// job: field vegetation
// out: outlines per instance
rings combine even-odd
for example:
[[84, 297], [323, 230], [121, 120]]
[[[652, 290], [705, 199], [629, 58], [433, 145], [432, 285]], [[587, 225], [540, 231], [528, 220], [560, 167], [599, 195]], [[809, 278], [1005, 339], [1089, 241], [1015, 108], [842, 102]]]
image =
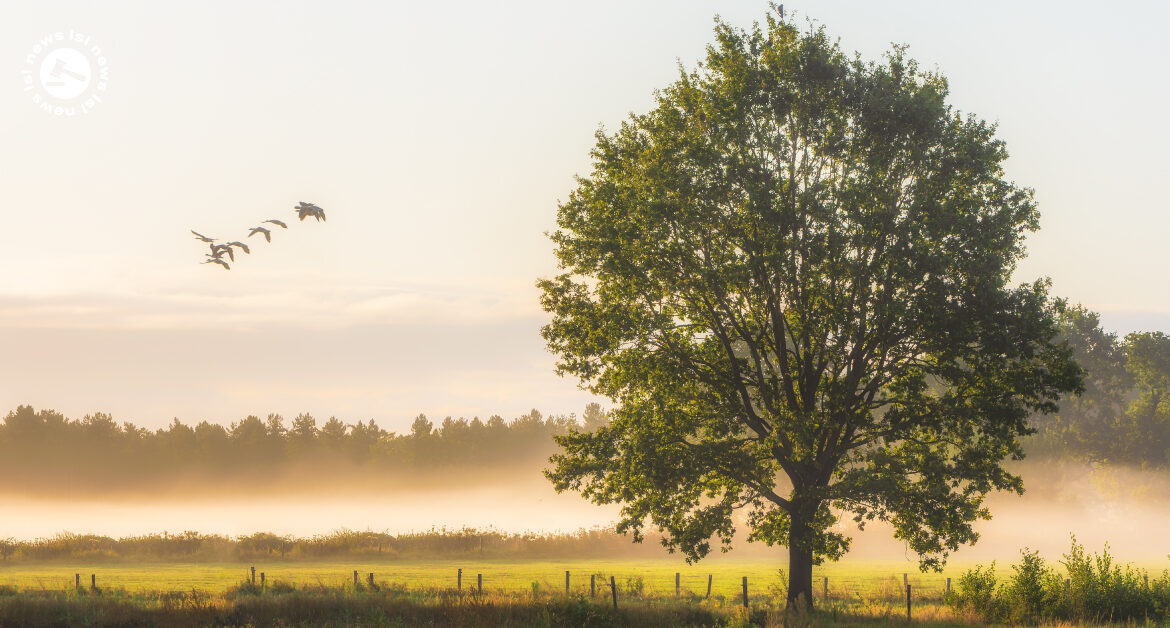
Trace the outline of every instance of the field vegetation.
[[505, 558], [516, 559], [617, 557], [643, 556], [659, 557], [664, 553], [656, 543], [632, 544], [629, 538], [609, 529], [590, 529], [567, 533], [514, 533], [466, 528], [459, 530], [433, 530], [424, 532], [396, 534], [381, 532], [343, 530], [306, 538], [262, 532], [237, 537], [188, 531], [181, 534], [157, 534], [117, 538], [101, 535], [64, 533], [52, 537], [26, 541], [0, 540], [0, 566], [6, 562], [130, 562], [151, 561], [210, 562], [264, 560], [315, 560], [349, 558], [361, 560], [432, 559], [467, 557], [481, 560]]
[[[905, 625], [906, 584], [910, 584], [915, 625], [1165, 625], [1170, 607], [1170, 574], [1152, 574], [1134, 565], [1117, 563], [1107, 551], [1093, 554], [1075, 542], [1057, 565], [1050, 565], [1036, 553], [1023, 551], [1018, 562], [1005, 569], [994, 564], [938, 573], [898, 573], [906, 564], [839, 564], [818, 568], [814, 613], [784, 612], [787, 577], [771, 563], [729, 560], [692, 566], [661, 560], [428, 560], [311, 562], [277, 560], [258, 563], [255, 580], [247, 563], [69, 564], [10, 564], [0, 568], [0, 625], [299, 625], [578, 626]], [[745, 575], [749, 583], [749, 604], [744, 608], [741, 586]], [[617, 588], [618, 607], [614, 609], [610, 578]]]

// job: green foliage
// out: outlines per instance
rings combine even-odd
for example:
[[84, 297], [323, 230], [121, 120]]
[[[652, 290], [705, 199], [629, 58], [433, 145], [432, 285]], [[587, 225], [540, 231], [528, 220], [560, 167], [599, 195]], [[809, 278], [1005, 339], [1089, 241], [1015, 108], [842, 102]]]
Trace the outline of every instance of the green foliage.
[[1151, 580], [1146, 572], [1130, 565], [1116, 566], [1106, 547], [1101, 554], [1088, 555], [1075, 538], [1063, 561], [1065, 576], [1049, 566], [1036, 552], [1024, 552], [1008, 581], [997, 585], [993, 562], [989, 568], [977, 567], [964, 573], [958, 580], [956, 588], [947, 601], [955, 610], [972, 612], [988, 623], [1035, 624], [1051, 621], [1098, 622], [1166, 621], [1170, 609], [1170, 573], [1164, 571], [1160, 577]]
[[967, 571], [957, 579], [955, 589], [947, 601], [958, 609], [990, 609], [995, 595], [996, 587], [995, 564], [994, 562], [988, 567], [978, 566]]
[[1062, 340], [1067, 343], [1086, 372], [1084, 394], [1066, 399], [1057, 415], [1037, 421], [1041, 433], [1027, 446], [1030, 452], [1051, 457], [1069, 457], [1090, 462], [1164, 466], [1170, 462], [1170, 394], [1170, 338], [1160, 332], [1132, 333], [1121, 339], [1101, 329], [1099, 315], [1082, 307], [1060, 303], [1057, 308]]
[[635, 576], [626, 579], [623, 589], [623, 593], [627, 596], [637, 597], [640, 598], [645, 596], [645, 582], [643, 576]]
[[558, 230], [551, 234], [561, 273], [537, 283], [552, 320], [542, 331], [560, 370], [616, 403], [607, 427], [556, 437], [563, 448], [548, 475], [558, 490], [577, 490], [598, 503], [622, 503], [620, 529], [639, 537], [647, 524], [663, 530], [665, 545], [695, 561], [733, 538], [733, 512], [747, 508], [752, 539], [791, 548], [790, 596], [809, 595], [812, 564], [843, 555], [849, 540], [833, 529], [840, 512], [887, 521], [927, 567], [938, 567], [949, 551], [977, 539], [971, 523], [989, 516], [982, 499], [992, 490], [1022, 491], [1021, 480], [1001, 467], [1003, 459], [1022, 456], [1019, 438], [1030, 433], [1029, 416], [1054, 411], [1059, 396], [1082, 385], [1070, 349], [1054, 341], [1058, 330], [1044, 282], [1012, 287], [1009, 278], [1023, 252], [1023, 236], [1039, 226], [1032, 193], [1003, 179], [1006, 150], [990, 125], [947, 106], [947, 82], [894, 48], [879, 64], [846, 55], [823, 29], [805, 30], [771, 17], [746, 32], [719, 22], [705, 61], [659, 92], [653, 110], [630, 118], [614, 133], [598, 132], [591, 171], [558, 209]]

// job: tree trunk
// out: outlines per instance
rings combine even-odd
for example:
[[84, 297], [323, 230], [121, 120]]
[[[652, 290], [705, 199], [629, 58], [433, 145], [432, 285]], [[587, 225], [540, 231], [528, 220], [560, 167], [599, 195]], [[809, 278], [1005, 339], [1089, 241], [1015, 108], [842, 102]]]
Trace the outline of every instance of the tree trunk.
[[791, 523], [789, 545], [789, 578], [787, 600], [787, 608], [791, 610], [809, 610], [813, 609], [812, 584], [812, 573], [813, 561], [812, 552], [808, 543], [810, 534], [807, 524], [793, 516]]

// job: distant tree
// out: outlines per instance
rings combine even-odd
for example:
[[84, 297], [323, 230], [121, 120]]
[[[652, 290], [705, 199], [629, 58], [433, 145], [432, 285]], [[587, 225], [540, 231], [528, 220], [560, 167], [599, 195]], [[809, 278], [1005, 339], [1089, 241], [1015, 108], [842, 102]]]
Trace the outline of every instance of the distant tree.
[[1170, 460], [1170, 337], [1161, 332], [1130, 333], [1125, 337], [1124, 344], [1127, 368], [1133, 378], [1136, 397], [1123, 416], [1118, 434], [1110, 441], [1118, 444], [1117, 461], [1147, 462], [1162, 465]]
[[284, 424], [284, 418], [279, 414], [270, 413], [265, 420], [265, 428], [267, 436], [272, 439], [283, 440], [287, 435], [288, 431]]
[[433, 424], [424, 414], [419, 414], [412, 424], [411, 431], [411, 435], [416, 438], [421, 438], [429, 436], [432, 434]]
[[254, 465], [263, 465], [272, 459], [275, 448], [269, 437], [266, 424], [257, 416], [251, 415], [237, 423], [233, 423], [229, 432], [233, 447], [244, 456], [242, 460]]
[[1063, 399], [1059, 412], [1051, 417], [1038, 418], [1037, 425], [1041, 433], [1037, 436], [1042, 452], [1050, 456], [1079, 458], [1094, 462], [1105, 462], [1116, 454], [1121, 421], [1129, 402], [1128, 396], [1133, 387], [1133, 376], [1127, 368], [1125, 350], [1115, 334], [1106, 331], [1101, 327], [1099, 314], [1079, 305], [1072, 306], [1060, 300], [1057, 304], [1057, 319], [1060, 330], [1058, 340], [1068, 344], [1076, 361], [1085, 371], [1083, 393]]
[[587, 405], [583, 414], [583, 423], [582, 430], [589, 432], [594, 431], [604, 426], [608, 423], [608, 418], [602, 409], [600, 404], [596, 402], [592, 402]]
[[367, 424], [361, 421], [350, 427], [349, 441], [350, 457], [353, 461], [363, 463], [368, 460], [374, 447], [385, 433], [377, 425], [372, 418]]
[[288, 433], [288, 443], [292, 457], [304, 456], [313, 450], [318, 436], [318, 432], [315, 418], [308, 414], [303, 413], [296, 416]]
[[206, 421], [201, 421], [195, 428], [196, 445], [203, 458], [217, 463], [226, 459], [228, 455], [227, 446], [230, 441], [228, 433], [224, 426]]
[[318, 433], [320, 438], [326, 446], [335, 451], [340, 450], [345, 439], [348, 430], [345, 424], [335, 417], [330, 417], [320, 429]]
[[179, 461], [187, 462], [197, 454], [197, 441], [195, 429], [181, 423], [178, 418], [174, 418], [167, 430], [159, 429], [157, 434], [160, 452], [171, 465]]
[[92, 415], [87, 415], [82, 419], [81, 424], [87, 440], [112, 443], [122, 435], [122, 429], [111, 415], [98, 412]]
[[925, 567], [939, 567], [948, 552], [977, 538], [971, 523], [990, 516], [982, 501], [991, 490], [1023, 491], [1021, 479], [1002, 468], [1004, 458], [1023, 456], [1019, 438], [1031, 433], [1029, 415], [1054, 411], [1060, 395], [1080, 388], [1080, 373], [1065, 347], [1053, 341], [1058, 331], [1043, 282], [1011, 288], [1009, 278], [1023, 252], [1023, 235], [1039, 226], [1032, 195], [1002, 178], [1006, 150], [991, 126], [946, 105], [947, 81], [920, 69], [896, 47], [880, 65], [847, 57], [822, 29], [804, 31], [770, 16], [766, 27], [742, 31], [720, 23], [704, 63], [660, 92], [654, 110], [630, 118], [614, 135], [598, 132], [593, 170], [560, 207], [554, 241], [562, 275], [539, 281], [543, 305], [554, 317], [543, 331], [561, 372], [579, 377], [592, 392], [614, 400], [609, 426], [563, 436], [549, 476], [558, 490], [577, 490], [598, 503], [622, 503], [620, 529], [639, 537], [648, 522], [665, 532], [664, 544], [695, 561], [708, 553], [713, 536], [730, 545], [735, 510], [747, 508], [750, 539], [789, 547], [789, 605], [812, 605], [812, 565], [844, 555], [850, 540], [833, 528], [841, 513], [888, 521]]

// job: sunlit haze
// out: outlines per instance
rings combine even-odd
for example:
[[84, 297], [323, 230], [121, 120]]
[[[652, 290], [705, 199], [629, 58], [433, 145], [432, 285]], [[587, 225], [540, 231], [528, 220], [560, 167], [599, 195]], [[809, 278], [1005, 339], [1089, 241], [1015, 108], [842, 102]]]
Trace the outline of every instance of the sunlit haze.
[[[0, 22], [0, 71], [8, 79], [0, 107], [0, 178], [4, 192], [4, 225], [0, 235], [0, 407], [52, 407], [72, 417], [99, 410], [150, 428], [172, 420], [230, 422], [249, 414], [310, 412], [404, 431], [415, 414], [512, 417], [535, 407], [546, 413], [579, 413], [591, 397], [555, 373], [538, 331], [544, 321], [533, 280], [556, 272], [547, 232], [576, 175], [588, 172], [593, 133], [651, 105], [653, 92], [677, 77], [677, 63], [692, 67], [711, 40], [714, 15], [745, 27], [769, 10], [764, 2], [515, 3], [21, 3], [5, 7]], [[995, 122], [1010, 151], [1009, 178], [1035, 189], [1043, 219], [1017, 278], [1052, 277], [1054, 293], [1102, 312], [1106, 328], [1170, 330], [1170, 281], [1163, 243], [1170, 228], [1163, 182], [1170, 131], [1162, 124], [1170, 43], [1162, 31], [1170, 10], [1158, 3], [818, 2], [788, 4], [798, 15], [826, 23], [845, 48], [875, 59], [892, 41], [907, 44], [913, 58], [950, 76], [953, 105]], [[108, 88], [93, 111], [71, 117], [46, 114], [23, 90], [20, 73], [39, 37], [72, 29], [99, 41], [108, 59]], [[291, 207], [303, 199], [329, 208], [328, 223], [297, 223], [229, 271], [197, 263], [204, 249], [188, 230], [236, 240], [263, 218], [295, 219]]]

